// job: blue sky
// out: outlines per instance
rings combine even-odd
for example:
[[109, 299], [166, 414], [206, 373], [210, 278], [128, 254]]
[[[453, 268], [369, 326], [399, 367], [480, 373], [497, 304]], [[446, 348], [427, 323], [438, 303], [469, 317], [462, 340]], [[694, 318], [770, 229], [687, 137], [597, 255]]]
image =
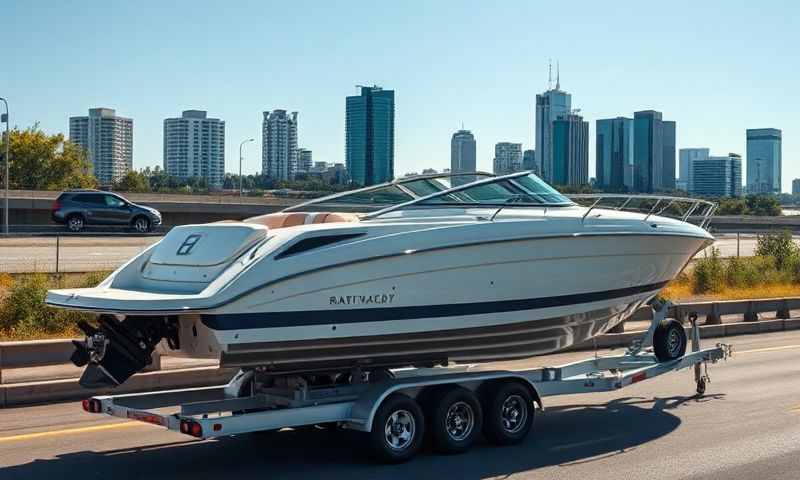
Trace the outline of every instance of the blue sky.
[[245, 172], [260, 171], [261, 111], [281, 108], [300, 111], [300, 146], [313, 149], [315, 160], [344, 162], [344, 96], [354, 94], [356, 84], [376, 84], [396, 90], [396, 173], [449, 167], [449, 136], [463, 124], [477, 136], [478, 168], [490, 170], [494, 143], [501, 141], [523, 142], [523, 148], [533, 148], [533, 96], [546, 88], [548, 57], [560, 60], [562, 88], [573, 94], [573, 103], [591, 123], [590, 173], [594, 171], [594, 120], [655, 108], [677, 123], [678, 147], [710, 147], [713, 154], [745, 153], [745, 128], [775, 127], [783, 130], [783, 189], [789, 191], [792, 178], [800, 177], [799, 64], [798, 2], [692, 1], [654, 2], [416, 1], [389, 2], [257, 1], [88, 1], [78, 2], [5, 0], [0, 9], [0, 31], [5, 41], [0, 59], [0, 94], [11, 101], [12, 123], [24, 128], [36, 122], [47, 132], [67, 132], [69, 115], [85, 115], [89, 107], [106, 106], [134, 119], [134, 168], [162, 164], [162, 119], [179, 115], [183, 109], [202, 109], [226, 121], [226, 171], [238, 170], [238, 142], [252, 136], [258, 141], [246, 147]]

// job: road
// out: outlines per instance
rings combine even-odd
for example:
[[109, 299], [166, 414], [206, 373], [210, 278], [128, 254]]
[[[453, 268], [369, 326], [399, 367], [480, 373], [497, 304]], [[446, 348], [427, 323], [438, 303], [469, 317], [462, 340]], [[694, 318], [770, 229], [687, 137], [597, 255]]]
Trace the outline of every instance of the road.
[[[97, 270], [112, 270], [162, 237], [148, 236], [144, 237], [120, 235], [107, 237], [62, 237], [57, 249], [55, 237], [28, 237], [0, 238], [0, 272], [17, 273], [38, 271], [55, 273], [57, 260], [59, 272], [81, 272]], [[735, 234], [718, 234], [715, 246], [720, 249], [722, 257], [737, 256], [737, 239]], [[754, 254], [757, 240], [754, 234], [742, 234], [739, 243], [740, 256], [750, 256]], [[701, 252], [697, 257], [701, 257], [705, 254]]]
[[[154, 426], [84, 413], [77, 403], [70, 403], [0, 410], [0, 479], [49, 479], [70, 476], [83, 479], [171, 478], [229, 478], [234, 471], [237, 478], [323, 478], [330, 479], [415, 478], [608, 479], [644, 478], [651, 479], [745, 480], [798, 479], [800, 463], [800, 332], [784, 332], [728, 338], [737, 352], [729, 362], [710, 366], [711, 383], [704, 398], [693, 398], [692, 372], [688, 370], [665, 375], [618, 392], [545, 398], [546, 412], [538, 414], [532, 435], [521, 445], [501, 448], [488, 446], [482, 441], [465, 455], [445, 456], [424, 453], [407, 464], [388, 466], [373, 463], [366, 453], [358, 432], [288, 431], [265, 435], [252, 434], [217, 440], [198, 441]], [[586, 352], [494, 365], [505, 368], [561, 363], [586, 357]]]

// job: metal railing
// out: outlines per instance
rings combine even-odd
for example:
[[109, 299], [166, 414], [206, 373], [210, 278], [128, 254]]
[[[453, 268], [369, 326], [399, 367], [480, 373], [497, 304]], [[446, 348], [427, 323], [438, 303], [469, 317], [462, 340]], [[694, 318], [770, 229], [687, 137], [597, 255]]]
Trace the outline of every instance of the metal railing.
[[697, 219], [701, 228], [707, 227], [717, 207], [716, 203], [701, 199], [668, 196], [652, 195], [620, 194], [576, 194], [567, 196], [577, 203], [589, 207], [582, 217], [583, 221], [594, 209], [599, 208], [636, 212], [644, 215], [642, 220], [646, 221], [653, 215], [673, 217], [685, 221], [692, 219]]

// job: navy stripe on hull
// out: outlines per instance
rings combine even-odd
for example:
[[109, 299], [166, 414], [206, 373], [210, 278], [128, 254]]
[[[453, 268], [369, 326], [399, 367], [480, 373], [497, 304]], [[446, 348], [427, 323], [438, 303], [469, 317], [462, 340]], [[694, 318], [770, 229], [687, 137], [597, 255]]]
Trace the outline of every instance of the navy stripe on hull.
[[231, 330], [304, 326], [405, 320], [499, 313], [540, 309], [601, 301], [655, 291], [664, 287], [669, 282], [665, 281], [652, 284], [603, 291], [538, 298], [483, 302], [461, 303], [417, 306], [372, 308], [289, 311], [210, 315], [203, 315], [201, 318], [204, 325], [213, 330]]

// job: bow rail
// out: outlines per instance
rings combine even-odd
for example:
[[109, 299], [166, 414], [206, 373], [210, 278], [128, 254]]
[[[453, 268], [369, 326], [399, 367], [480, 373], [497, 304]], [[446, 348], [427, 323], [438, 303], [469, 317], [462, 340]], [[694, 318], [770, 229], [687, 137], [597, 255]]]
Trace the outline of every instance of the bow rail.
[[717, 203], [706, 200], [693, 198], [655, 195], [621, 194], [600, 194], [581, 194], [567, 195], [570, 199], [581, 205], [589, 207], [582, 217], [582, 222], [596, 208], [601, 208], [637, 212], [645, 215], [642, 221], [646, 221], [653, 215], [666, 216], [678, 218], [682, 221], [688, 221], [691, 217], [699, 220], [698, 226], [706, 230], [717, 207]]

